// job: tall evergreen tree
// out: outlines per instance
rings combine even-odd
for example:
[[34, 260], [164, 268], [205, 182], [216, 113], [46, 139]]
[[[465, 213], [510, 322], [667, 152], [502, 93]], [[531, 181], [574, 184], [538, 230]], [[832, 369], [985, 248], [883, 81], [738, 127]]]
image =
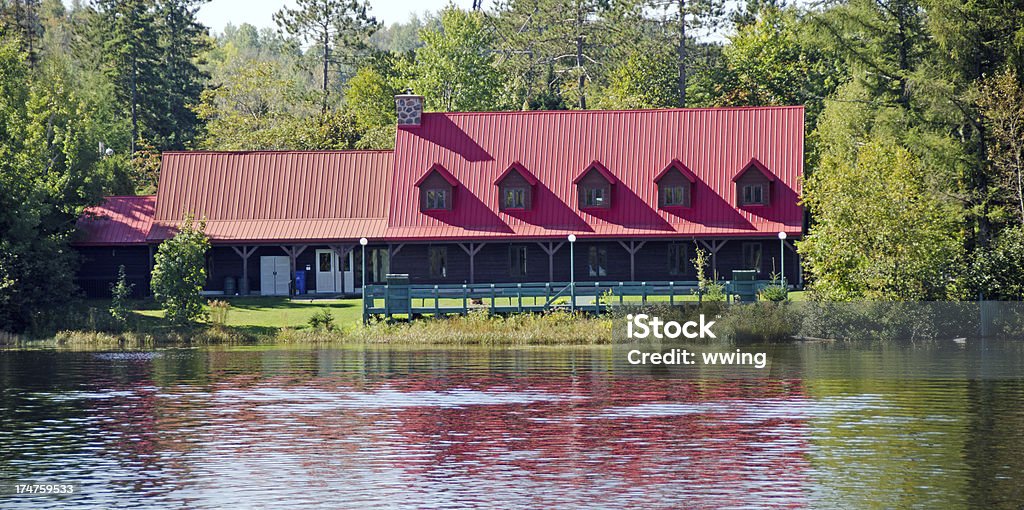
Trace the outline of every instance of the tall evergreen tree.
[[0, 36], [17, 38], [20, 42], [22, 51], [26, 53], [30, 67], [34, 67], [38, 63], [41, 41], [44, 30], [40, 18], [40, 0], [0, 0]]
[[328, 99], [332, 86], [330, 79], [330, 67], [347, 61], [348, 65], [354, 63], [351, 58], [358, 51], [366, 48], [369, 36], [377, 29], [378, 23], [368, 12], [368, 3], [359, 4], [357, 0], [298, 0], [296, 9], [286, 7], [274, 14], [274, 19], [280, 30], [309, 44], [313, 44], [318, 52], [321, 65], [321, 114], [326, 115], [329, 103]]
[[159, 150], [183, 149], [194, 138], [197, 127], [197, 116], [188, 106], [198, 103], [205, 76], [197, 67], [195, 60], [204, 47], [205, 29], [196, 20], [196, 9], [204, 0], [96, 0], [96, 14], [91, 19], [91, 39], [101, 49], [104, 69], [115, 85], [115, 93], [128, 112], [132, 128], [131, 152], [135, 153], [139, 140], [147, 140]]

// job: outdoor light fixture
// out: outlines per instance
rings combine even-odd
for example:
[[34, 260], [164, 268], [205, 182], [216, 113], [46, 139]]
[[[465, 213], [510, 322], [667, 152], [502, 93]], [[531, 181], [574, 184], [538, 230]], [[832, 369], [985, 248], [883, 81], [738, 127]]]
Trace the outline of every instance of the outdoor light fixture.
[[783, 231], [778, 232], [778, 237], [780, 241], [780, 279], [783, 286], [785, 286], [785, 273], [784, 262], [785, 240], [787, 237], [787, 233]]
[[363, 237], [358, 240], [361, 247], [361, 276], [362, 280], [361, 285], [363, 316], [363, 324], [365, 325], [367, 321], [366, 302], [366, 264], [365, 249], [369, 239]]
[[567, 239], [570, 244], [570, 293], [571, 297], [570, 310], [574, 313], [576, 304], [575, 280], [574, 261], [574, 244], [577, 238], [574, 234], [568, 234]]

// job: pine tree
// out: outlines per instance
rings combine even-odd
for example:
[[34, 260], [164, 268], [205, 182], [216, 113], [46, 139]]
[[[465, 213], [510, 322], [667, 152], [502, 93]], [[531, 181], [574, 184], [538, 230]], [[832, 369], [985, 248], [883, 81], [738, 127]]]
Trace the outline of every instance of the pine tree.
[[357, 0], [297, 0], [297, 9], [283, 8], [273, 16], [280, 30], [307, 43], [312, 43], [319, 53], [322, 74], [321, 85], [321, 114], [326, 115], [329, 103], [329, 95], [332, 88], [330, 77], [330, 67], [343, 62], [348, 58], [351, 65], [351, 57], [360, 50], [366, 50], [368, 37], [377, 29], [378, 23], [368, 12], [368, 3], [359, 4]]
[[139, 140], [148, 140], [160, 150], [183, 149], [195, 136], [198, 124], [197, 115], [188, 107], [199, 102], [199, 96], [205, 84], [206, 75], [199, 70], [194, 61], [205, 48], [205, 29], [195, 20], [196, 10], [202, 0], [97, 0], [91, 28], [91, 38], [101, 50], [104, 70], [114, 83], [117, 98], [128, 110], [132, 128], [131, 153], [135, 153]]

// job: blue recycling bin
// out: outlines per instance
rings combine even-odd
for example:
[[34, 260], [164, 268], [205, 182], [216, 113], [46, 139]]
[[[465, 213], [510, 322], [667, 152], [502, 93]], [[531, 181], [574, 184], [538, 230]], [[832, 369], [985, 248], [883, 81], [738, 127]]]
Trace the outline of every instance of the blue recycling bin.
[[306, 294], [306, 271], [302, 270], [296, 270], [295, 275], [295, 284], [296, 294]]

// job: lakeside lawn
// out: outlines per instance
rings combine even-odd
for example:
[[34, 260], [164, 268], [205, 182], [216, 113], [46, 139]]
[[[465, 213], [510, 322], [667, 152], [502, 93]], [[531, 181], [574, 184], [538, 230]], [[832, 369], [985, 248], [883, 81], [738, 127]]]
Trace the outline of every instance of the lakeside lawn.
[[[341, 299], [269, 297], [230, 297], [226, 298], [213, 297], [209, 299], [224, 299], [232, 305], [228, 315], [226, 325], [255, 331], [286, 328], [295, 329], [309, 329], [309, 320], [317, 312], [326, 309], [333, 315], [335, 325], [344, 328], [358, 324], [361, 319], [360, 298]], [[143, 322], [156, 323], [163, 317], [163, 312], [153, 300], [141, 300], [134, 303], [135, 312]], [[794, 291], [789, 294], [791, 301], [806, 301], [806, 293], [802, 291]], [[453, 306], [461, 304], [462, 299], [441, 299], [442, 306]], [[650, 296], [647, 302], [669, 302], [668, 296]], [[677, 296], [676, 301], [696, 301], [696, 296]], [[109, 306], [108, 302], [97, 300], [92, 305], [98, 308]], [[631, 303], [639, 303], [641, 298], [633, 296], [625, 300]], [[510, 300], [502, 298], [498, 300], [503, 304], [512, 304]]]
[[[335, 324], [342, 327], [359, 323], [361, 319], [360, 299], [291, 299], [284, 297], [241, 297], [225, 298], [213, 297], [209, 299], [221, 299], [229, 302], [231, 306], [225, 325], [256, 330], [290, 328], [294, 329], [309, 328], [309, 319], [317, 312], [326, 309], [333, 315]], [[135, 313], [144, 319], [161, 319], [164, 314], [152, 300], [147, 300], [136, 303]], [[208, 312], [210, 307], [203, 306]]]
[[[127, 329], [120, 329], [109, 324], [108, 300], [91, 300], [84, 302], [85, 310], [68, 318], [81, 321], [77, 327], [69, 323], [51, 339], [58, 345], [119, 348], [152, 346], [157, 344], [196, 345], [231, 343], [321, 343], [326, 342], [444, 344], [474, 345], [490, 343], [524, 345], [575, 345], [609, 342], [612, 328], [611, 316], [573, 315], [563, 308], [553, 313], [535, 314], [487, 315], [485, 306], [473, 307], [479, 312], [448, 321], [419, 320], [408, 322], [373, 321], [367, 328], [360, 327], [361, 299], [344, 299], [269, 297], [215, 297], [231, 304], [223, 327], [207, 323], [184, 328], [172, 326], [163, 319], [164, 313], [153, 299], [137, 299], [131, 303], [132, 313]], [[736, 316], [739, 334], [755, 334], [762, 338], [789, 338], [792, 334], [790, 326], [774, 307], [739, 307]], [[315, 328], [309, 324], [312, 316], [328, 310], [333, 318], [333, 328]], [[665, 304], [668, 296], [654, 296], [647, 301], [653, 304]], [[795, 301], [806, 301], [806, 294], [793, 292], [789, 297]], [[461, 305], [462, 299], [444, 301], [441, 306], [452, 307]], [[495, 304], [510, 306], [509, 298], [499, 298]], [[428, 299], [419, 306], [431, 307], [432, 300]], [[746, 331], [752, 323], [757, 331]]]

